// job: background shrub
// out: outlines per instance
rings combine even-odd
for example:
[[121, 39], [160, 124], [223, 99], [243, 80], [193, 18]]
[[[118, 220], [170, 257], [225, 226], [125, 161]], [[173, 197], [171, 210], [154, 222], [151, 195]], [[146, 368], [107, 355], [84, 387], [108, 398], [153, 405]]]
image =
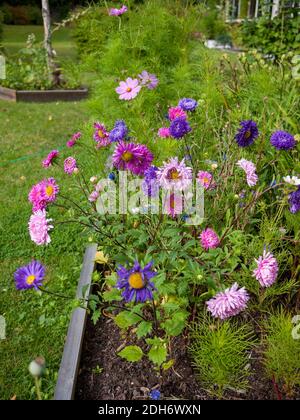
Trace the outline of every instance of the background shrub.
[[34, 5], [22, 5], [12, 6], [8, 4], [4, 4], [1, 9], [4, 16], [4, 24], [25, 25], [38, 25], [42, 24], [42, 20], [41, 7]]

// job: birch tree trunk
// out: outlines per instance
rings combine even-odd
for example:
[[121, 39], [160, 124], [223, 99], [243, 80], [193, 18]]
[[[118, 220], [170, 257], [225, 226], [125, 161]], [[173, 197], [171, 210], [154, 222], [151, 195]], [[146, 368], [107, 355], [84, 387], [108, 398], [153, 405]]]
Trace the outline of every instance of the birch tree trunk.
[[42, 12], [44, 27], [44, 46], [46, 51], [47, 57], [47, 61], [49, 72], [50, 79], [51, 78], [53, 78], [53, 74], [55, 70], [54, 56], [52, 46], [51, 22], [51, 18], [49, 5], [49, 1], [47, 0], [42, 0]]

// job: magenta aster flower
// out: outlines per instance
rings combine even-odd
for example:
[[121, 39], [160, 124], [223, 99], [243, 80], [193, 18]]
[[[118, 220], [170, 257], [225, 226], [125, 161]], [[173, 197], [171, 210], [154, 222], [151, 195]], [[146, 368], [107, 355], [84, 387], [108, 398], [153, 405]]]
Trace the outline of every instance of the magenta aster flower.
[[206, 190], [210, 188], [212, 186], [213, 176], [212, 174], [206, 171], [199, 171], [197, 176], [197, 180], [202, 187]]
[[124, 4], [120, 9], [116, 8], [111, 8], [109, 11], [109, 15], [112, 16], [120, 16], [128, 11], [128, 9]]
[[259, 282], [262, 287], [270, 287], [276, 280], [278, 274], [278, 270], [279, 270], [277, 261], [275, 257], [271, 253], [264, 250], [263, 255], [254, 261], [257, 263], [257, 268], [253, 271], [253, 275]]
[[66, 144], [67, 147], [72, 148], [80, 138], [81, 138], [82, 134], [81, 132], [76, 132], [78, 133], [75, 133], [72, 137]]
[[99, 196], [99, 192], [98, 191], [94, 191], [90, 194], [89, 199], [89, 201], [92, 202], [98, 201], [97, 200]]
[[130, 100], [136, 97], [141, 89], [138, 79], [133, 79], [129, 77], [125, 80], [127, 81], [121, 81], [119, 85], [116, 89], [116, 91], [119, 95], [119, 99], [122, 100]]
[[70, 175], [75, 171], [75, 173], [78, 168], [77, 169], [77, 164], [76, 159], [72, 157], [69, 157], [65, 159], [64, 164], [64, 172]]
[[160, 185], [163, 189], [170, 190], [174, 189], [175, 190], [184, 190], [188, 188], [191, 184], [192, 180], [192, 169], [184, 164], [184, 158], [180, 163], [177, 157], [174, 158], [170, 158], [168, 162], [164, 162], [162, 167], [158, 168], [157, 175], [157, 179]]
[[38, 245], [42, 245], [49, 244], [51, 241], [48, 231], [54, 227], [49, 223], [53, 219], [47, 219], [45, 210], [39, 210], [31, 215], [28, 226], [29, 226], [29, 231], [31, 239], [34, 242]]
[[243, 287], [239, 289], [238, 283], [234, 283], [230, 288], [228, 288], [224, 291], [218, 293], [212, 298], [206, 302], [208, 309], [211, 313], [213, 317], [223, 320], [238, 314], [246, 308], [249, 298], [249, 296], [245, 288]]
[[106, 129], [104, 125], [98, 122], [97, 121], [94, 125], [95, 131], [93, 137], [95, 141], [97, 144], [97, 148], [105, 147], [109, 145], [110, 143], [109, 137], [109, 133]]
[[156, 88], [159, 82], [155, 74], [148, 73], [148, 72], [144, 70], [141, 74], [137, 75], [140, 79], [142, 85], [147, 87], [148, 89], [152, 90]]
[[45, 276], [45, 267], [38, 261], [32, 260], [28, 265], [18, 268], [14, 274], [14, 277], [17, 290], [23, 290], [28, 289], [35, 288], [36, 290], [41, 286]]
[[46, 208], [47, 204], [55, 201], [58, 193], [59, 193], [59, 188], [54, 178], [49, 178], [43, 180], [37, 184], [33, 186], [28, 196], [29, 201], [33, 204], [33, 212]]
[[246, 178], [248, 186], [253, 187], [251, 186], [255, 186], [258, 180], [258, 177], [255, 171], [256, 171], [256, 167], [253, 162], [249, 161], [245, 159], [242, 159], [237, 162], [237, 165], [242, 168], [245, 172], [246, 174]]
[[220, 241], [218, 236], [213, 229], [209, 228], [206, 229], [201, 232], [200, 237], [202, 247], [206, 250], [215, 248], [219, 246], [220, 245]]
[[176, 119], [177, 118], [187, 118], [187, 115], [185, 111], [180, 107], [171, 107], [170, 109], [169, 107], [168, 114], [169, 120], [172, 121]]
[[166, 195], [165, 200], [163, 204], [164, 208], [164, 211], [172, 217], [176, 217], [176, 215], [181, 214], [183, 209], [182, 194], [180, 193], [172, 193]]
[[144, 175], [145, 171], [150, 167], [153, 160], [153, 155], [146, 146], [142, 144], [128, 143], [122, 141], [118, 143], [112, 156], [113, 164], [117, 169], [122, 170], [127, 170], [131, 171], [134, 175]]
[[52, 166], [52, 165], [55, 161], [59, 154], [59, 151], [57, 150], [52, 150], [44, 160], [43, 159], [42, 165], [44, 168], [48, 168], [48, 167]]
[[161, 127], [163, 128], [159, 128], [158, 132], [158, 136], [162, 138], [167, 138], [171, 137], [170, 131], [168, 127]]

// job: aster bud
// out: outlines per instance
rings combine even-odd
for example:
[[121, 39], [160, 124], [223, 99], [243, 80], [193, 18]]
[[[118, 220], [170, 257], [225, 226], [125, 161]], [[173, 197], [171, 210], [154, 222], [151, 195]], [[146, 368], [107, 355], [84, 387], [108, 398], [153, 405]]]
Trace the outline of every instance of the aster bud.
[[40, 356], [36, 358], [30, 363], [28, 368], [30, 373], [33, 377], [39, 378], [43, 375], [45, 368], [46, 364], [45, 363], [45, 359], [41, 356]]

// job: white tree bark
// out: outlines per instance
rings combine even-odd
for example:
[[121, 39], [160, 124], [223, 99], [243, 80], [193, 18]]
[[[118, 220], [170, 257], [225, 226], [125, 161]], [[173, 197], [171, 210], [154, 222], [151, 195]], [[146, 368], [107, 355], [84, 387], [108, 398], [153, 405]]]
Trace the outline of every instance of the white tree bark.
[[44, 46], [46, 51], [47, 57], [47, 61], [50, 75], [51, 73], [51, 76], [54, 70], [55, 70], [54, 57], [52, 46], [51, 22], [51, 18], [49, 5], [49, 1], [47, 0], [42, 0], [42, 12], [44, 27]]

